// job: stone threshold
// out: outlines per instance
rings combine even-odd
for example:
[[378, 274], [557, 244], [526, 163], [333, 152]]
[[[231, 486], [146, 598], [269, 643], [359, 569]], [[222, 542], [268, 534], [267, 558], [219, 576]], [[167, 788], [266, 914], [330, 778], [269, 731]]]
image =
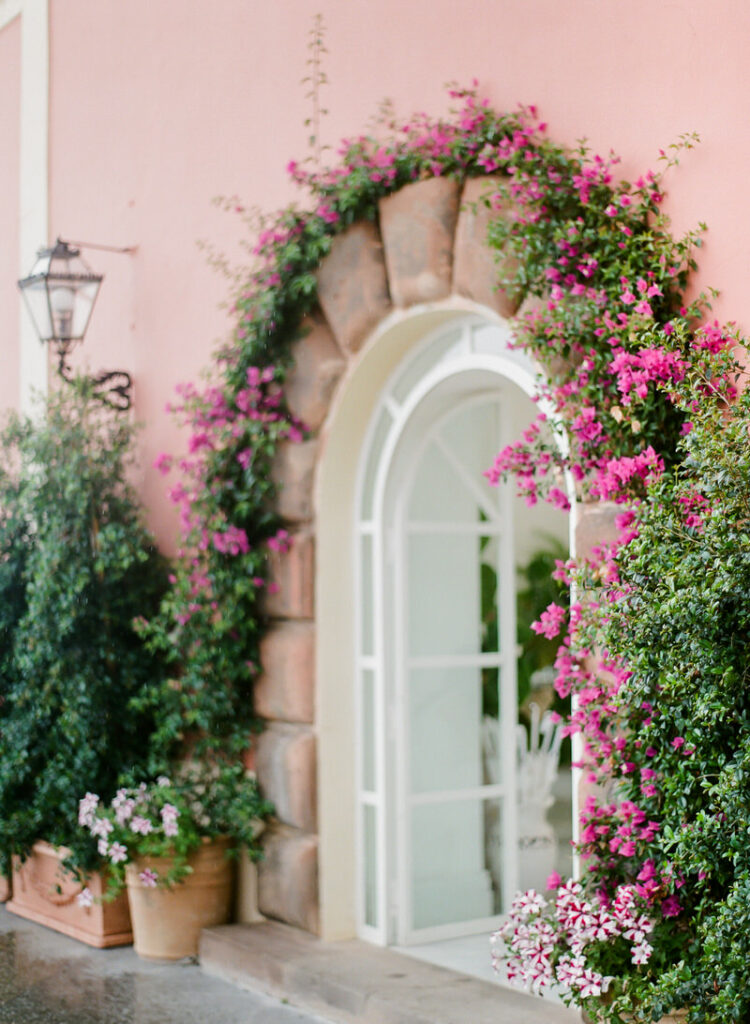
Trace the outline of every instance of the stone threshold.
[[207, 973], [249, 989], [259, 990], [326, 1018], [333, 1024], [533, 1024], [580, 1024], [580, 1014], [560, 1006], [360, 941], [324, 942], [309, 934], [277, 922], [267, 921], [257, 924], [220, 926], [203, 930], [200, 945], [200, 964]]

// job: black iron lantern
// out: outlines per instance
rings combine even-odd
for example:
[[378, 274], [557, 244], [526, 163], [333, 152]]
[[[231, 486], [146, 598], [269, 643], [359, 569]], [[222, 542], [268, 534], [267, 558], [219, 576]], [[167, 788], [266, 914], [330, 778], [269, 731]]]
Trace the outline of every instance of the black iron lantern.
[[[72, 375], [67, 359], [72, 347], [83, 340], [103, 277], [93, 272], [80, 255], [80, 251], [58, 238], [53, 247], [39, 250], [36, 260], [28, 276], [17, 281], [40, 341], [54, 345], [58, 355], [58, 371], [65, 381], [71, 381]], [[90, 379], [100, 400], [116, 408], [127, 410], [131, 404], [132, 381], [128, 372], [119, 371], [103, 371]]]

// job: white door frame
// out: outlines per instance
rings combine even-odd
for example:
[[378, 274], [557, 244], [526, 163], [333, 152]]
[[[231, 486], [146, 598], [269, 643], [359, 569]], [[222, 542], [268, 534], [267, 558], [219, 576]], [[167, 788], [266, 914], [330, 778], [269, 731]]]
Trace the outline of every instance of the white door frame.
[[[429, 335], [396, 370], [385, 387], [371, 419], [360, 463], [356, 492], [355, 565], [357, 604], [356, 653], [356, 717], [359, 755], [367, 748], [375, 762], [365, 769], [362, 756], [357, 757], [356, 774], [357, 922], [361, 937], [382, 944], [416, 938], [394, 919], [394, 907], [404, 900], [405, 874], [402, 849], [400, 868], [389, 835], [388, 818], [394, 809], [403, 815], [403, 794], [399, 797], [390, 764], [404, 755], [406, 740], [395, 703], [394, 688], [386, 685], [387, 654], [385, 629], [386, 569], [395, 538], [385, 529], [387, 490], [404, 431], [414, 426], [441, 392], [489, 395], [508, 380], [531, 398], [535, 390], [536, 371], [526, 356], [508, 348], [512, 337], [509, 327], [477, 316], [463, 315]], [[515, 743], [504, 743], [505, 778], [512, 778], [515, 770]], [[418, 934], [421, 941], [457, 932], [452, 925]], [[509, 809], [508, 830], [515, 829], [515, 800], [504, 801]], [[482, 922], [471, 922], [467, 930], [477, 931]], [[364, 894], [369, 873], [371, 899]], [[475, 341], [480, 328], [484, 330], [481, 345]], [[385, 727], [390, 717], [396, 725], [395, 731]], [[513, 885], [512, 865], [506, 888]], [[411, 373], [413, 380], [409, 387], [402, 386]], [[446, 346], [445, 341], [453, 331], [454, 341]], [[363, 599], [363, 588], [369, 588], [369, 598]], [[368, 816], [367, 836], [363, 822]], [[492, 331], [488, 346], [487, 329]], [[431, 363], [430, 349], [436, 354]], [[415, 374], [424, 364], [424, 372]], [[393, 565], [403, 564], [401, 557]]]

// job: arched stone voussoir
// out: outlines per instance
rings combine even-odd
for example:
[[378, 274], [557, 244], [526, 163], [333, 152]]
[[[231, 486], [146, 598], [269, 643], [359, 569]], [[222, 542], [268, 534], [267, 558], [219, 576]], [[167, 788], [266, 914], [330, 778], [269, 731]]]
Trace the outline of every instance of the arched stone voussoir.
[[341, 349], [350, 356], [357, 352], [370, 332], [392, 309], [381, 238], [375, 225], [368, 221], [359, 221], [333, 240], [330, 251], [317, 270], [318, 300]]
[[271, 477], [277, 487], [276, 510], [286, 522], [308, 522], [313, 516], [313, 492], [315, 465], [317, 460], [318, 442], [314, 440], [295, 442], [286, 440], [280, 443], [276, 451], [272, 466]]
[[518, 311], [518, 301], [498, 285], [500, 274], [513, 272], [513, 261], [508, 257], [500, 257], [487, 243], [487, 233], [490, 222], [499, 217], [510, 217], [509, 211], [494, 204], [491, 209], [483, 199], [497, 190], [500, 180], [496, 175], [468, 179], [464, 185], [455, 237], [453, 269], [453, 289], [455, 293], [487, 306], [506, 318], [512, 317]]
[[311, 528], [304, 528], [291, 533], [289, 550], [281, 551], [273, 551], [269, 552], [270, 584], [264, 603], [264, 610], [269, 617], [288, 619], [310, 619], [314, 617], [315, 561], [315, 534]]
[[321, 427], [327, 415], [336, 385], [346, 366], [346, 361], [321, 311], [317, 310], [304, 318], [300, 327], [301, 337], [292, 347], [293, 364], [287, 373], [284, 385], [284, 392], [290, 412], [301, 421], [310, 431], [315, 432]]
[[379, 202], [380, 220], [390, 290], [395, 306], [402, 307], [446, 298], [451, 292], [453, 257], [453, 246], [459, 203], [459, 184], [453, 179], [435, 177], [409, 184]]

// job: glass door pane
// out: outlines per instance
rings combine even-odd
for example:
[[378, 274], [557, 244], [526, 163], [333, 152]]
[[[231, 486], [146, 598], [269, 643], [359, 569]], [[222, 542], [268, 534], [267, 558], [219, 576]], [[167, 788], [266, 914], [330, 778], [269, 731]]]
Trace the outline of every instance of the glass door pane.
[[413, 806], [411, 817], [412, 852], [411, 881], [413, 897], [413, 930], [419, 930], [490, 918], [502, 911], [501, 885], [502, 859], [501, 800], [473, 799]]
[[[502, 737], [503, 700], [499, 685], [504, 678], [499, 603], [499, 581], [508, 576], [508, 536], [500, 505], [500, 491], [489, 487], [481, 473], [500, 440], [499, 411], [496, 397], [466, 402], [439, 424], [414, 461], [411, 489], [401, 525], [405, 563], [403, 632], [402, 703], [406, 768], [402, 806], [407, 816], [405, 846], [410, 912], [406, 934], [490, 919], [501, 910], [503, 870], [502, 830], [506, 798], [508, 737]], [[510, 721], [510, 744], [514, 741], [516, 707], [514, 698], [504, 718]]]

